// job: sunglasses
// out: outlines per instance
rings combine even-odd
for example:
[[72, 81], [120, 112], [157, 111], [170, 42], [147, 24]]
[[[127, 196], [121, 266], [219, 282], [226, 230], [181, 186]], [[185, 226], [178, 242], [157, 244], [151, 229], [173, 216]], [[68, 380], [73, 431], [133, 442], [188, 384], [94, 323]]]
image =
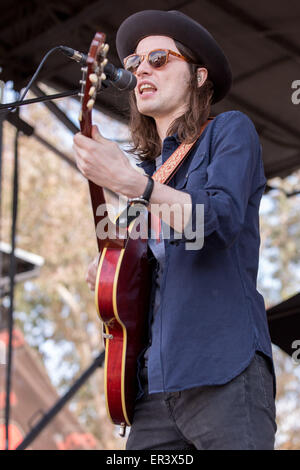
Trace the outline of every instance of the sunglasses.
[[136, 72], [139, 66], [145, 58], [151, 67], [155, 68], [159, 68], [167, 64], [170, 54], [184, 61], [188, 62], [190, 61], [180, 54], [168, 49], [158, 49], [149, 52], [148, 54], [134, 54], [130, 55], [124, 59], [124, 68], [132, 73]]

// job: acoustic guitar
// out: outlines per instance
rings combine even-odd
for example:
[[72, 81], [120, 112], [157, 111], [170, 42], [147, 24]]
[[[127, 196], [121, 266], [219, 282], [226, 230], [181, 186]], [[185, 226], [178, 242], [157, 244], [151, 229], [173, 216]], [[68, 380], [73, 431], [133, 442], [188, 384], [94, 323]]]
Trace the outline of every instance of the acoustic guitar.
[[[129, 237], [132, 230], [138, 230], [135, 224], [140, 223], [141, 219], [130, 224], [125, 235], [116, 231], [117, 236], [104, 238], [98, 229], [107, 213], [100, 209], [106, 204], [111, 192], [89, 181], [89, 186], [98, 246], [100, 255], [95, 290], [95, 300], [97, 312], [104, 325], [105, 362], [104, 373], [106, 407], [108, 415], [113, 423], [120, 425], [120, 435], [125, 436], [126, 427], [131, 425], [137, 389], [137, 357], [145, 346], [148, 304], [149, 300], [150, 272], [148, 267], [147, 252], [147, 237]], [[92, 111], [97, 95], [101, 88], [102, 80], [105, 80], [104, 68], [107, 62], [108, 46], [105, 42], [105, 34], [97, 32], [90, 46], [86, 66], [82, 68], [81, 93], [81, 110], [79, 118], [81, 131], [84, 136], [91, 137], [92, 127]]]

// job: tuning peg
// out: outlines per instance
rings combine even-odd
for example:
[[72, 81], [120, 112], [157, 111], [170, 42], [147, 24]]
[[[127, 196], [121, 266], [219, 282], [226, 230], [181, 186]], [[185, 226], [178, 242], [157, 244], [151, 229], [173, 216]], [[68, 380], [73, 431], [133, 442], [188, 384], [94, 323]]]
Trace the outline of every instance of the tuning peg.
[[96, 87], [94, 86], [92, 86], [89, 91], [89, 96], [91, 96], [95, 93]]
[[95, 101], [94, 99], [90, 99], [87, 103], [87, 107], [90, 111], [94, 105]]
[[102, 50], [104, 54], [108, 54], [107, 53], [109, 49], [109, 45], [107, 43], [102, 46]]
[[89, 75], [89, 80], [94, 84], [98, 83], [98, 78], [97, 74], [93, 73]]

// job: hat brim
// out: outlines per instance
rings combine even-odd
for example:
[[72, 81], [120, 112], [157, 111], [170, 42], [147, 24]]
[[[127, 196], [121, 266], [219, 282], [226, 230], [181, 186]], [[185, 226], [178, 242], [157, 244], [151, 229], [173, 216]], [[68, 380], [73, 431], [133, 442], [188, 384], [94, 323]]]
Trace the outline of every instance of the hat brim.
[[117, 31], [116, 42], [117, 51], [120, 59], [123, 63], [123, 59], [134, 52], [140, 40], [148, 36], [159, 35], [167, 36], [180, 42], [192, 50], [197, 59], [198, 63], [206, 67], [210, 78], [214, 85], [213, 104], [224, 98], [230, 89], [232, 82], [232, 75], [230, 65], [224, 53], [216, 41], [208, 31], [201, 25], [186, 15], [178, 11], [145, 10], [136, 13], [124, 20]]

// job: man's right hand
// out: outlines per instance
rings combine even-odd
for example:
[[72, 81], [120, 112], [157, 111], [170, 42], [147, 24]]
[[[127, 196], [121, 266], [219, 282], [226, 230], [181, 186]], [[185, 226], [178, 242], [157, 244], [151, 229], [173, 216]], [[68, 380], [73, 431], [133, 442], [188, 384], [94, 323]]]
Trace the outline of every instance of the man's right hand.
[[91, 291], [94, 291], [95, 289], [96, 279], [98, 266], [99, 258], [99, 254], [98, 254], [93, 261], [89, 264], [86, 276], [86, 281]]

